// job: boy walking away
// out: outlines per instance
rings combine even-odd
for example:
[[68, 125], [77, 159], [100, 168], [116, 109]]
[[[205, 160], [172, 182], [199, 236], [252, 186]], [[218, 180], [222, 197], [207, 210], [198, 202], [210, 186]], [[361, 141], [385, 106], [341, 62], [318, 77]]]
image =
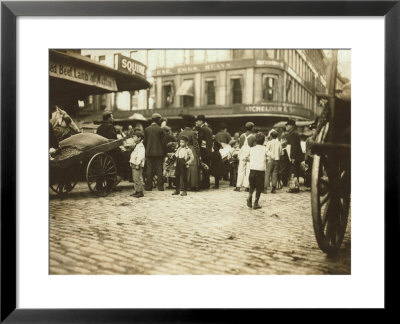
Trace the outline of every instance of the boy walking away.
[[140, 198], [144, 196], [143, 191], [144, 187], [143, 176], [143, 169], [145, 161], [145, 148], [143, 144], [144, 134], [138, 131], [134, 133], [133, 138], [134, 142], [136, 145], [131, 155], [130, 160], [130, 164], [132, 169], [132, 173], [135, 191], [131, 196], [136, 198]]
[[[255, 136], [255, 141], [256, 145], [250, 148], [249, 157], [249, 167], [250, 171], [249, 176], [249, 195], [247, 199], [247, 205], [249, 208], [253, 207], [253, 209], [260, 209], [259, 200], [260, 196], [264, 189], [267, 151], [266, 146], [264, 146], [265, 135], [261, 133], [257, 133]], [[256, 192], [256, 196], [255, 201], [253, 206], [252, 204], [252, 197], [255, 190]]]
[[239, 159], [238, 172], [236, 187], [233, 191], [240, 191], [241, 186], [244, 186], [248, 192], [249, 182], [249, 166], [246, 159], [248, 155], [250, 147], [253, 146], [254, 135], [253, 130], [255, 125], [251, 122], [248, 122], [245, 124], [246, 132], [241, 135], [239, 139], [239, 144], [240, 150], [238, 156]]
[[182, 135], [179, 141], [179, 145], [180, 145], [175, 154], [176, 158], [176, 169], [175, 173], [176, 187], [176, 191], [171, 194], [174, 195], [179, 195], [181, 189], [181, 196], [187, 196], [187, 187], [188, 183], [187, 179], [188, 169], [193, 162], [194, 164], [194, 156], [192, 151], [187, 145], [189, 140], [187, 136]]
[[268, 179], [271, 175], [272, 181], [272, 188], [271, 193], [276, 193], [276, 187], [278, 179], [279, 162], [281, 157], [283, 154], [282, 146], [279, 140], [278, 139], [278, 134], [275, 130], [270, 133], [271, 139], [267, 144], [266, 147], [267, 151], [267, 155], [270, 160], [270, 166], [271, 167], [267, 168], [267, 172], [266, 176]]

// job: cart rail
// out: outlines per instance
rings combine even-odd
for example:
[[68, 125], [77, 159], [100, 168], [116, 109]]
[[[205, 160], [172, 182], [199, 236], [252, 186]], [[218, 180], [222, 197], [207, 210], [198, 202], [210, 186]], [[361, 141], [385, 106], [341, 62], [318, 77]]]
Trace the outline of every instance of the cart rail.
[[117, 139], [119, 140], [114, 140], [107, 143], [101, 144], [90, 148], [81, 152], [81, 153], [68, 157], [64, 159], [59, 159], [55, 158], [52, 160], [50, 160], [50, 168], [59, 168], [63, 169], [68, 167], [74, 164], [88, 159], [98, 153], [110, 151], [122, 145], [123, 143], [123, 139]]

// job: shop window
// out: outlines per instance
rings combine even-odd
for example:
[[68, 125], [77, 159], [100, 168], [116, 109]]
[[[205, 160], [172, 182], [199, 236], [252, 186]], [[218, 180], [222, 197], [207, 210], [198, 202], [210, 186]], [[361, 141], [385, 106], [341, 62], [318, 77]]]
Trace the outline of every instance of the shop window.
[[138, 109], [139, 103], [139, 99], [138, 101], [139, 95], [139, 91], [133, 91], [135, 92], [130, 92], [131, 98], [131, 105], [130, 110]]
[[263, 77], [263, 100], [268, 101], [277, 101], [277, 96], [278, 80], [278, 76], [274, 75], [266, 75], [264, 76]]
[[215, 105], [216, 101], [215, 100], [216, 95], [215, 92], [215, 81], [213, 80], [208, 80], [210, 81], [206, 81], [205, 89], [206, 93], [206, 101], [207, 105]]
[[163, 85], [162, 93], [163, 99], [163, 107], [167, 108], [168, 107], [172, 106], [174, 99], [174, 86], [172, 81], [168, 82]]
[[232, 104], [238, 104], [242, 103], [242, 83], [240, 78], [234, 78], [236, 79], [231, 79], [231, 88], [232, 100]]

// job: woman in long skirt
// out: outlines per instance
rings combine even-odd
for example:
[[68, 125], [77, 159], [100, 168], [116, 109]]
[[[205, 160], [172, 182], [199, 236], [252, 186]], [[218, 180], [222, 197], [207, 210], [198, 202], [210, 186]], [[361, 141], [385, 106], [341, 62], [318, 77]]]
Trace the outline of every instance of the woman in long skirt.
[[192, 165], [188, 169], [188, 175], [187, 179], [188, 183], [188, 188], [193, 191], [198, 191], [200, 182], [199, 173], [199, 161], [200, 151], [197, 139], [196, 133], [192, 130], [191, 125], [188, 121], [184, 122], [186, 127], [180, 132], [179, 137], [183, 135], [187, 136], [189, 140], [188, 143], [188, 147], [192, 150], [194, 157], [194, 161]]

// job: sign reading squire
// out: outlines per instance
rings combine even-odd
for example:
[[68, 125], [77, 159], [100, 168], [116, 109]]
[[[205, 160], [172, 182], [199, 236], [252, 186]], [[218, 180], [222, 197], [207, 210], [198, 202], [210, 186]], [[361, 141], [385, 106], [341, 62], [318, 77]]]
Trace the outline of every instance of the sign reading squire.
[[116, 54], [114, 58], [115, 66], [116, 69], [123, 72], [144, 77], [146, 77], [146, 66], [143, 64], [130, 58], [120, 54]]

